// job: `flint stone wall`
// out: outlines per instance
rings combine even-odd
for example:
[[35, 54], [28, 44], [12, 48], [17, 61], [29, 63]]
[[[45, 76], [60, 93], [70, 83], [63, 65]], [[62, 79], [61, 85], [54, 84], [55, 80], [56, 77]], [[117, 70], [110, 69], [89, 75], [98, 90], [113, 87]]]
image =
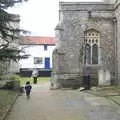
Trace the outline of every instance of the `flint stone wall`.
[[[81, 54], [81, 52], [84, 40], [84, 33], [86, 30], [93, 29], [99, 32], [100, 34], [100, 58], [99, 58], [101, 62], [96, 67], [97, 70], [104, 70], [108, 71], [109, 70], [111, 77], [114, 76], [115, 69], [115, 61], [116, 63], [115, 57], [116, 53], [115, 52], [116, 47], [115, 44], [115, 20], [114, 22], [115, 14], [115, 7], [113, 4], [93, 3], [81, 3], [77, 2], [73, 3], [67, 2], [60, 2], [60, 19], [58, 24], [56, 28], [56, 32], [57, 44], [56, 48], [53, 54], [53, 67], [52, 80], [59, 84], [58, 87], [63, 87], [66, 85], [72, 86], [73, 84], [80, 85], [82, 80], [81, 78], [83, 70], [83, 57]], [[119, 22], [120, 19], [119, 14], [120, 8], [118, 7], [116, 11], [116, 15]], [[118, 33], [120, 33], [120, 26], [118, 21]], [[118, 58], [120, 57], [119, 54], [120, 50], [118, 47]], [[118, 71], [120, 68], [120, 61], [118, 64]], [[117, 38], [120, 38], [120, 34], [117, 34]], [[117, 46], [119, 46], [119, 44], [120, 40], [119, 39]]]

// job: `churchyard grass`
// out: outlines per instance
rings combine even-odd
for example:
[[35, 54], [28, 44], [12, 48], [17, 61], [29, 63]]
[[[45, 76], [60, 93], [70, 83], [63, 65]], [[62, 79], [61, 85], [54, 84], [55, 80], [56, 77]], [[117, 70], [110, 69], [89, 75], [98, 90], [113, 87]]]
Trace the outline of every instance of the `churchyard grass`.
[[[0, 120], [2, 119], [3, 114], [7, 111], [14, 99], [18, 93], [17, 92], [12, 90], [0, 89]], [[30, 81], [32, 85], [33, 81], [33, 78], [31, 77], [24, 77], [16, 76], [15, 74], [14, 80], [19, 80], [20, 81], [20, 85], [23, 86], [25, 85], [26, 81]], [[50, 77], [38, 77], [38, 82], [43, 82], [51, 80], [50, 79]]]
[[13, 100], [17, 94], [16, 92], [9, 90], [0, 89], [0, 120], [2, 116], [6, 111], [9, 107]]
[[116, 103], [120, 105], [120, 95], [118, 96], [110, 96], [110, 99]]
[[[27, 81], [30, 81], [31, 85], [33, 82], [33, 78], [31, 77], [20, 77], [20, 85], [23, 86], [24, 86]], [[50, 81], [50, 77], [38, 77], [37, 81], [40, 82], [45, 82]]]
[[120, 85], [114, 85], [110, 86], [104, 86], [98, 87], [90, 91], [89, 92], [95, 95], [108, 98], [109, 99], [120, 105]]

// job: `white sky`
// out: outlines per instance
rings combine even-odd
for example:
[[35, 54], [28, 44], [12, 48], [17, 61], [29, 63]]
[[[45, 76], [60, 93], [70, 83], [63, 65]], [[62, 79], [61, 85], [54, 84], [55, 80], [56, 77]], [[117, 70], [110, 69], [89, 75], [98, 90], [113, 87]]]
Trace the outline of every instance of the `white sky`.
[[101, 1], [103, 0], [29, 0], [29, 2], [27, 2], [20, 4], [16, 6], [14, 7], [16, 8], [9, 9], [9, 12], [13, 13], [20, 14], [21, 22], [20, 21], [20, 26], [21, 28], [26, 30], [31, 31], [31, 34], [29, 35], [38, 36], [55, 36], [55, 32], [54, 30], [58, 22], [59, 4], [58, 6], [59, 2], [60, 1], [76, 1], [74, 2], [78, 1], [83, 2], [89, 1], [87, 2], [94, 1], [92, 2], [97, 1]]

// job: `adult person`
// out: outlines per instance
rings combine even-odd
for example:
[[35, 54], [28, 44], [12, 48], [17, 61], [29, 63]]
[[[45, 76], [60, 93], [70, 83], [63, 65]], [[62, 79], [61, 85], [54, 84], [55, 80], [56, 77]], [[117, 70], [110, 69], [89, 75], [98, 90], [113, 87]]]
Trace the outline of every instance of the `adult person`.
[[34, 71], [33, 69], [32, 75], [33, 79], [33, 83], [36, 84], [37, 84], [38, 71], [35, 69]]
[[84, 78], [84, 84], [85, 90], [89, 90], [91, 86], [91, 77], [88, 73], [88, 75], [85, 75]]

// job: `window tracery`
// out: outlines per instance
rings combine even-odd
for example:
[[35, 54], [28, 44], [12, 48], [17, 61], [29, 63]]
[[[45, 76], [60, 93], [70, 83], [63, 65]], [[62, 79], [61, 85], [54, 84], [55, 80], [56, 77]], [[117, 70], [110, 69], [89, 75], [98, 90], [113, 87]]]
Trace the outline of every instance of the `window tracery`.
[[84, 41], [85, 45], [85, 53], [84, 60], [84, 64], [98, 64], [99, 51], [99, 47], [100, 33], [95, 30], [91, 29], [92, 30], [87, 30], [85, 33], [85, 37]]

